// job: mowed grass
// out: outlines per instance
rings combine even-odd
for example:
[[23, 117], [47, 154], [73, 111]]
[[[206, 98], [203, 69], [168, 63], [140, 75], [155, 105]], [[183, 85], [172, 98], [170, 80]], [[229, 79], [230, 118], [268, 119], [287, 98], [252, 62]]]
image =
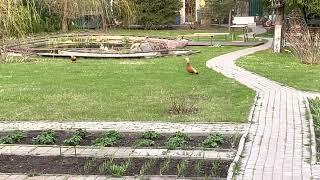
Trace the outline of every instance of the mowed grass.
[[269, 49], [268, 51], [259, 52], [253, 55], [248, 56], [243, 58], [239, 61], [236, 62], [239, 66], [273, 80], [281, 83], [288, 86], [307, 91], [320, 91], [320, 65], [308, 65], [302, 64], [290, 53], [273, 54]]
[[[129, 30], [125, 29], [110, 29], [108, 33], [112, 34], [113, 35], [127, 35], [140, 36], [144, 36], [167, 37], [176, 38], [185, 35], [192, 35], [195, 33], [228, 33], [228, 28], [222, 27], [211, 27], [213, 28], [201, 29], [192, 29], [194, 30], [187, 29], [183, 29], [175, 30], [177, 29], [167, 30], [145, 30], [133, 29]], [[215, 42], [232, 41], [232, 33], [226, 36], [224, 35], [216, 35], [212, 37]], [[211, 41], [211, 37], [185, 37], [183, 38], [195, 41]], [[237, 36], [239, 36], [243, 32], [241, 30], [236, 30], [234, 33], [235, 39], [233, 40], [242, 40], [242, 38]]]
[[[185, 63], [183, 57], [168, 57], [152, 59], [108, 60], [81, 59], [75, 65], [64, 59], [55, 59], [51, 60], [41, 59], [28, 63], [22, 63], [0, 64], [0, 120], [14, 121], [19, 120], [37, 120], [78, 121], [86, 120], [93, 121], [158, 121], [181, 122], [246, 122], [250, 108], [253, 102], [255, 93], [247, 88], [207, 68], [206, 61], [213, 57], [240, 49], [232, 47], [217, 48], [209, 47], [196, 48], [202, 52], [191, 57], [192, 64], [199, 70], [200, 75], [191, 75], [185, 72]], [[175, 97], [191, 100], [198, 109], [196, 113], [190, 114], [170, 115], [169, 110]]]

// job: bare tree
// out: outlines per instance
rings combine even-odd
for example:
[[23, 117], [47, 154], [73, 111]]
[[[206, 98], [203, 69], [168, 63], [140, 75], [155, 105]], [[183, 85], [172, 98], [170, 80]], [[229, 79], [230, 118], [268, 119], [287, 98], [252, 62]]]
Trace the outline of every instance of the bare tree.
[[93, 15], [101, 18], [102, 23], [102, 27], [105, 31], [108, 27], [108, 23], [113, 15], [113, 11], [117, 9], [117, 12], [125, 14], [125, 18], [129, 19], [133, 18], [133, 10], [134, 5], [132, 0], [45, 0], [48, 5], [54, 13], [61, 17], [61, 27], [64, 32], [68, 31], [68, 27], [70, 19], [80, 17], [86, 15]]

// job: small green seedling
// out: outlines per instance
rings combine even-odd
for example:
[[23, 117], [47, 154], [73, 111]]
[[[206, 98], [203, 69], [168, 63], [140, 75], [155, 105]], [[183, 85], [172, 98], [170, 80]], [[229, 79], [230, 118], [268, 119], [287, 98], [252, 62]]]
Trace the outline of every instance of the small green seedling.
[[81, 142], [87, 135], [88, 134], [86, 130], [82, 129], [78, 129], [73, 135], [73, 136], [68, 139], [67, 138], [64, 142], [64, 144], [71, 146], [76, 146], [80, 145]]
[[135, 147], [151, 147], [155, 145], [155, 142], [153, 140], [145, 139], [140, 139], [142, 140], [137, 140], [139, 141], [135, 142]]
[[187, 135], [184, 133], [180, 132], [176, 132], [165, 144], [166, 144], [167, 149], [172, 150], [179, 148], [184, 148], [186, 147], [188, 142], [191, 138]]
[[24, 132], [19, 130], [16, 130], [12, 132], [6, 136], [0, 139], [0, 144], [12, 144], [19, 143], [23, 140], [22, 139], [26, 137], [25, 133]]
[[94, 146], [103, 147], [107, 147], [112, 146], [120, 142], [120, 141], [122, 137], [121, 133], [117, 131], [113, 131], [115, 130], [111, 131], [110, 131], [104, 134], [102, 137], [98, 138], [93, 142]]
[[49, 130], [44, 131], [36, 137], [33, 140], [33, 144], [40, 145], [51, 145], [55, 143], [55, 132], [53, 130], [49, 129]]
[[163, 162], [160, 164], [160, 175], [162, 175], [167, 171], [168, 171], [170, 167], [171, 159], [169, 158], [167, 159]]
[[181, 160], [177, 165], [177, 176], [180, 177], [185, 175], [187, 169], [188, 161], [186, 160]]
[[216, 148], [220, 146], [224, 141], [224, 135], [219, 133], [214, 133], [216, 134], [211, 134], [211, 135], [206, 138], [208, 139], [206, 139], [202, 142], [202, 146], [205, 148]]
[[146, 131], [148, 132], [144, 132], [142, 137], [145, 139], [154, 140], [161, 138], [160, 137], [160, 133], [153, 131]]

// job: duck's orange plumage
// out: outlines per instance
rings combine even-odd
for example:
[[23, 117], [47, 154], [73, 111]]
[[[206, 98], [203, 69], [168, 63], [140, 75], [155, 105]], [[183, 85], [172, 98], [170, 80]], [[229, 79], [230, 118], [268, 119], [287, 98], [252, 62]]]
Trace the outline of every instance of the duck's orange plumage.
[[186, 58], [185, 59], [187, 63], [186, 70], [188, 73], [195, 74], [199, 74], [199, 72], [194, 68], [190, 62], [189, 58], [188, 57]]

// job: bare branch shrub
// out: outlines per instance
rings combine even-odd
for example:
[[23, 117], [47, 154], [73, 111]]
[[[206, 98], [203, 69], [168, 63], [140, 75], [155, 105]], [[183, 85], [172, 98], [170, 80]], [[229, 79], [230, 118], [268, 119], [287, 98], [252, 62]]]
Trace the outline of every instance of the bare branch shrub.
[[301, 63], [306, 64], [320, 64], [320, 35], [319, 33], [315, 33], [311, 34], [305, 21], [300, 10], [295, 10], [290, 14], [288, 19], [287, 22], [287, 31], [285, 35], [286, 41], [291, 49], [294, 55], [299, 59]]
[[199, 109], [196, 105], [199, 99], [200, 98], [192, 95], [187, 96], [183, 95], [180, 96], [172, 97], [170, 101], [170, 105], [168, 109], [170, 115], [179, 115], [192, 114], [196, 114], [199, 110]]

